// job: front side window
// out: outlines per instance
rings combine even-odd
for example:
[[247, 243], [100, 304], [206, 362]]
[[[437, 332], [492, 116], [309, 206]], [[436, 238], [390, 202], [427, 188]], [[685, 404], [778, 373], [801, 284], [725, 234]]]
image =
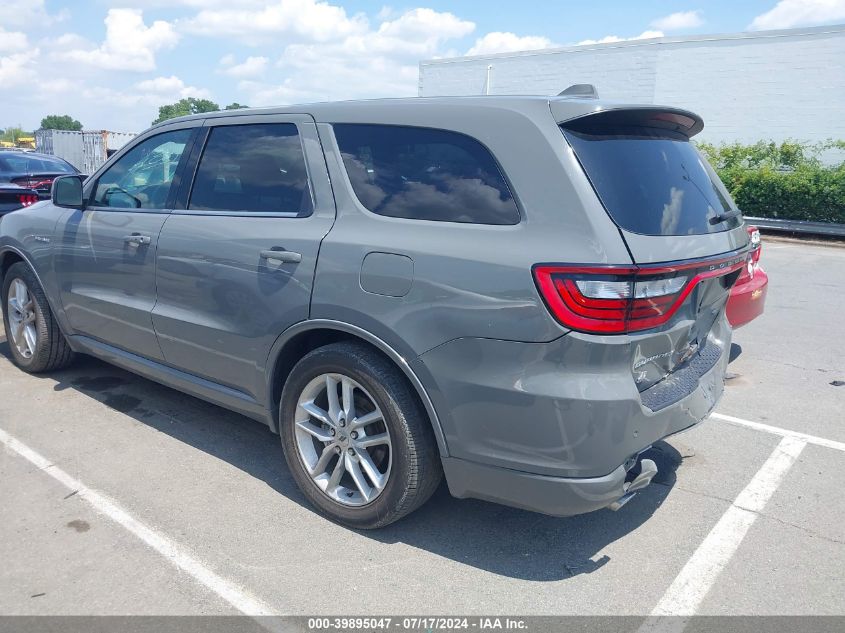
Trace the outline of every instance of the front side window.
[[519, 223], [519, 211], [495, 159], [481, 143], [466, 135], [437, 129], [386, 125], [334, 124], [334, 131], [353, 189], [361, 204], [373, 213], [397, 218], [497, 225], [510, 225]]
[[192, 129], [185, 129], [160, 134], [144, 140], [126, 153], [99, 178], [91, 206], [126, 208], [165, 209], [174, 175], [187, 143], [192, 133]]
[[188, 209], [224, 212], [271, 213], [295, 214], [302, 217], [311, 213], [312, 206], [304, 154], [296, 126], [291, 123], [272, 123], [213, 127], [197, 169]]

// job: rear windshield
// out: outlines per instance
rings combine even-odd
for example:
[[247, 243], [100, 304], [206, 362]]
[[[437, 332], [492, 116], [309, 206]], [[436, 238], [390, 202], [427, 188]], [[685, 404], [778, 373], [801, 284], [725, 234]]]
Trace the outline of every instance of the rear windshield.
[[65, 173], [76, 173], [73, 167], [63, 161], [44, 157], [31, 157], [22, 152], [20, 155], [15, 155], [11, 156], [7, 155], [0, 158], [0, 171], [14, 173], [31, 174], [56, 172]]
[[602, 130], [593, 128], [577, 130], [562, 126], [563, 131], [604, 206], [618, 226], [635, 233], [651, 235], [690, 235], [720, 232], [734, 228], [742, 222], [737, 209], [717, 185], [717, 176], [684, 134], [662, 129], [643, 127], [630, 127]]

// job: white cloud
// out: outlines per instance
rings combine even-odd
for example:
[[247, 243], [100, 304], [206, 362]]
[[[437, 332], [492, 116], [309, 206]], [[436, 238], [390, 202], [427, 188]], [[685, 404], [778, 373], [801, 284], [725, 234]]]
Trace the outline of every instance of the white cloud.
[[[419, 8], [399, 13], [385, 11], [380, 14], [387, 17], [378, 26], [328, 42], [295, 42], [286, 46], [276, 65], [285, 79], [281, 82], [241, 81], [238, 87], [250, 105], [271, 105], [297, 102], [395, 96], [411, 96], [417, 93], [419, 60], [440, 54], [448, 41], [469, 35], [475, 28], [474, 23], [461, 19], [450, 13]], [[224, 58], [223, 62], [235, 63], [233, 58]]]
[[[185, 85], [179, 77], [172, 76], [168, 77], [158, 77], [138, 82], [127, 89], [118, 90], [108, 87], [96, 86], [85, 87], [80, 94], [81, 100], [91, 105], [91, 109], [95, 111], [105, 102], [111, 110], [109, 116], [120, 120], [120, 131], [128, 130], [126, 120], [127, 113], [132, 113], [135, 123], [130, 125], [133, 131], [139, 131], [147, 127], [158, 107], [187, 97], [206, 98], [211, 97], [207, 90]], [[102, 118], [85, 117], [100, 122]], [[114, 111], [116, 107], [122, 111]]]
[[263, 74], [269, 61], [268, 57], [258, 56], [251, 56], [241, 63], [237, 63], [232, 55], [226, 55], [220, 61], [220, 67], [219, 72], [237, 78], [246, 78], [259, 76]]
[[417, 8], [404, 13], [394, 20], [383, 21], [375, 35], [377, 39], [390, 40], [412, 40], [426, 43], [431, 46], [436, 46], [441, 42], [449, 39], [462, 37], [474, 32], [475, 24], [470, 21], [463, 20], [448, 12], [439, 12], [426, 8]]
[[825, 24], [845, 20], [845, 0], [780, 0], [772, 9], [754, 18], [748, 28], [752, 30], [779, 29]]
[[[234, 4], [233, 0], [132, 0], [131, 4], [135, 7], [146, 9], [148, 8], [153, 9], [182, 7], [189, 8], [202, 9], [220, 7], [230, 7]], [[239, 8], [259, 8], [268, 4], [268, 0], [236, 0], [236, 3]], [[99, 3], [109, 5], [120, 7], [126, 6], [127, 0], [99, 0]]]
[[148, 97], [153, 98], [162, 97], [166, 99], [179, 99], [187, 97], [208, 98], [210, 94], [208, 90], [186, 85], [180, 78], [173, 76], [167, 77], [158, 77], [151, 79], [141, 81], [135, 84], [134, 88], [141, 99]]
[[696, 28], [704, 24], [701, 10], [690, 10], [688, 11], [676, 12], [651, 21], [651, 26], [662, 31], [676, 31]]
[[[475, 29], [475, 24], [458, 18], [454, 14], [437, 12], [426, 8], [418, 8], [405, 12], [394, 19], [382, 22], [375, 31], [369, 30], [363, 33], [350, 36], [339, 42], [323, 48], [329, 55], [357, 56], [359, 60], [352, 57], [348, 60], [351, 65], [357, 62], [364, 56], [393, 56], [398, 59], [413, 60], [416, 64], [419, 59], [435, 55], [446, 41], [467, 35]], [[287, 48], [283, 56], [283, 60], [289, 60], [296, 49]]]
[[23, 28], [38, 26], [42, 27], [65, 19], [70, 15], [66, 8], [54, 14], [47, 12], [44, 0], [3, 0], [0, 4], [0, 22], [3, 26]]
[[0, 25], [0, 52], [5, 52], [16, 53], [25, 52], [29, 45], [27, 37], [25, 33], [14, 31], [7, 31]]
[[577, 42], [577, 45], [589, 45], [630, 41], [644, 39], [648, 39], [664, 37], [664, 32], [657, 30], [647, 30], [642, 33], [634, 37], [626, 38], [613, 35], [606, 36], [598, 40], [592, 39], [588, 39]]
[[6, 88], [26, 83], [32, 83], [34, 74], [33, 72], [36, 61], [40, 53], [38, 48], [31, 50], [0, 57], [0, 85]]
[[467, 51], [466, 55], [480, 55], [504, 52], [508, 52], [543, 49], [555, 46], [550, 39], [540, 36], [519, 36], [510, 32], [490, 32], [480, 38], [476, 39], [475, 44]]
[[205, 8], [183, 24], [184, 30], [191, 33], [216, 37], [234, 37], [248, 44], [258, 44], [262, 36], [285, 34], [294, 35], [306, 40], [327, 41], [366, 31], [368, 22], [363, 15], [348, 16], [343, 7], [316, 0], [278, 0], [263, 7], [247, 8], [230, 8], [231, 2], [220, 8]]
[[159, 19], [148, 26], [144, 23], [142, 11], [135, 9], [110, 9], [105, 19], [106, 37], [103, 43], [98, 47], [90, 49], [79, 48], [70, 50], [61, 55], [65, 60], [88, 64], [99, 68], [111, 70], [123, 70], [143, 72], [154, 70], [156, 66], [155, 55], [159, 50], [171, 48], [178, 42], [179, 36], [171, 23]]

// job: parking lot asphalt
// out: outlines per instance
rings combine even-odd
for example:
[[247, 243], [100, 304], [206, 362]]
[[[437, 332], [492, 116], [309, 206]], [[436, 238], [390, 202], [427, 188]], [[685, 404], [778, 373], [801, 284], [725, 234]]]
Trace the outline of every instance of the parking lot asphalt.
[[845, 247], [765, 239], [762, 261], [771, 278], [765, 315], [733, 335], [744, 352], [731, 366], [733, 377], [712, 419], [654, 448], [661, 471], [656, 481], [618, 512], [604, 510], [580, 517], [554, 518], [471, 500], [453, 500], [443, 486], [424, 508], [380, 532], [357, 532], [330, 523], [313, 512], [295, 486], [283, 462], [278, 438], [258, 423], [89, 358], [82, 358], [70, 369], [47, 376], [29, 376], [12, 367], [4, 337], [0, 341], [0, 614], [229, 614], [252, 612], [305, 615], [448, 614], [568, 614], [645, 615], [651, 613], [776, 615], [845, 614], [845, 497], [842, 493], [845, 446], [845, 385], [845, 341], [837, 327], [845, 316]]

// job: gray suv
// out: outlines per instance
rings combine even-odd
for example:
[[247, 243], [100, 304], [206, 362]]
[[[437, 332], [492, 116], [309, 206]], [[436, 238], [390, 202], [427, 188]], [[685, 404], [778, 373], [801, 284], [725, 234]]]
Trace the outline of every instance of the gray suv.
[[621, 506], [652, 479], [657, 467], [641, 454], [655, 442], [705, 419], [722, 393], [731, 335], [724, 304], [745, 260], [749, 238], [737, 209], [716, 175], [689, 140], [704, 127], [698, 115], [676, 108], [613, 104], [586, 97], [482, 97], [363, 101], [205, 114], [168, 121], [141, 134], [83, 182], [74, 176], [56, 179], [51, 199], [5, 216], [0, 227], [3, 318], [14, 363], [27, 372], [55, 371], [83, 352], [263, 422], [278, 433], [290, 471], [304, 494], [324, 514], [351, 527], [376, 528], [397, 520], [425, 502], [445, 475], [451, 493], [562, 516]]

